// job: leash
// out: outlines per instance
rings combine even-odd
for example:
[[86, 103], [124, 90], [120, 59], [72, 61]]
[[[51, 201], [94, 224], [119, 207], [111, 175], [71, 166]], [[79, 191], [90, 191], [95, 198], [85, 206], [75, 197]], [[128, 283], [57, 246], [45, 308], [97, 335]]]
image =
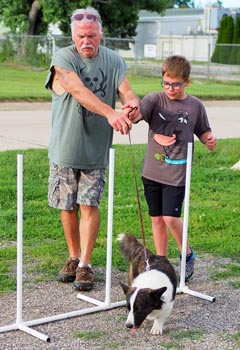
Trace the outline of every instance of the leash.
[[[141, 229], [143, 244], [144, 248], [144, 252], [146, 267], [146, 271], [148, 271], [150, 270], [150, 266], [149, 261], [147, 254], [146, 243], [145, 237], [144, 226], [143, 222], [141, 205], [139, 193], [139, 189], [138, 187], [136, 173], [135, 166], [135, 162], [133, 149], [131, 140], [130, 129], [128, 135], [129, 136], [129, 140], [130, 148], [131, 152], [132, 164], [133, 169], [135, 186], [137, 199], [139, 216], [140, 220]], [[132, 108], [132, 110], [138, 108], [136, 107], [134, 108]]]

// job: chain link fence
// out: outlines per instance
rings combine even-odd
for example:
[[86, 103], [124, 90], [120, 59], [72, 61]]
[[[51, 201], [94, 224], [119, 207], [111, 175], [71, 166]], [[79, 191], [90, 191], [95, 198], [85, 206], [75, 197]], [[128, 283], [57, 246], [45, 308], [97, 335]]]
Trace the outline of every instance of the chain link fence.
[[[151, 44], [147, 45], [131, 39], [108, 38], [104, 37], [102, 44], [114, 50], [118, 51], [121, 56], [127, 61], [130, 72], [137, 75], [161, 76], [161, 63], [168, 55], [179, 54], [186, 56], [192, 64], [192, 71], [191, 76], [197, 78], [201, 78], [225, 80], [240, 80], [240, 64], [220, 64], [211, 62], [211, 58], [216, 47], [221, 48], [221, 44], [209, 44], [208, 40], [202, 41], [202, 38], [194, 38], [202, 45], [196, 45], [197, 50], [189, 52], [187, 44], [179, 46], [179, 40], [176, 41], [174, 36], [168, 46], [169, 50], [161, 50], [161, 45], [155, 48]], [[66, 37], [57, 35], [37, 36], [9, 35], [2, 35], [0, 38], [0, 62], [12, 62], [38, 68], [48, 68], [50, 64], [53, 53], [58, 49], [72, 44], [71, 37]], [[239, 57], [240, 45], [224, 44], [224, 50], [230, 52], [232, 57]], [[154, 55], [144, 55], [143, 52], [147, 46], [154, 51]], [[199, 50], [206, 52], [204, 61], [198, 61], [199, 54]], [[161, 37], [159, 40], [161, 44]]]
[[49, 66], [53, 53], [58, 49], [62, 47], [67, 46], [71, 44], [71, 39], [68, 37], [54, 37], [50, 35], [44, 36], [36, 36], [14, 35], [2, 35], [0, 38], [0, 62], [14, 62], [18, 64], [25, 64], [29, 65], [33, 67], [44, 67]]

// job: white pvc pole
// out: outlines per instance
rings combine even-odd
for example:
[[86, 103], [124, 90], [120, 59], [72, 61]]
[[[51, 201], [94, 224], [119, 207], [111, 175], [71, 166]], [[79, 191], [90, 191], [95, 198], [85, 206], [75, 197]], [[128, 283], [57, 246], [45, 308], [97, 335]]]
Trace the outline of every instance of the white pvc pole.
[[207, 301], [214, 302], [216, 301], [216, 297], [213, 297], [196, 291], [189, 289], [186, 285], [181, 291], [181, 293], [183, 293], [194, 296]]
[[[57, 321], [66, 319], [79, 316], [102, 311], [110, 310], [114, 308], [121, 307], [126, 305], [126, 300], [118, 302], [112, 303], [108, 307], [103, 303], [102, 305], [86, 308], [85, 309], [68, 312], [38, 319], [37, 319], [26, 321], [22, 324], [23, 328], [25, 326], [29, 327]], [[15, 324], [8, 325], [1, 327], [0, 328], [0, 333], [3, 332], [20, 329], [19, 325], [15, 323]], [[49, 337], [46, 336], [46, 340], [48, 341]]]
[[188, 237], [188, 225], [189, 213], [190, 191], [191, 176], [192, 160], [192, 150], [193, 146], [192, 143], [188, 143], [187, 155], [186, 178], [185, 189], [184, 212], [183, 230], [182, 245], [181, 271], [180, 276], [180, 284], [178, 289], [177, 287], [177, 293], [183, 293], [198, 297], [205, 300], [213, 302], [217, 299], [216, 298], [191, 290], [187, 287], [185, 283], [186, 267], [186, 253]]
[[32, 329], [32, 328], [29, 327], [24, 324], [23, 325], [22, 323], [18, 325], [19, 330], [21, 330], [37, 338], [46, 342], [50, 342], [50, 338], [49, 336]]
[[79, 293], [77, 294], [77, 298], [102, 307], [108, 309], [108, 308], [117, 307], [121, 306], [126, 305], [126, 300], [118, 302], [111, 304], [111, 291], [112, 257], [112, 239], [113, 217], [113, 209], [114, 187], [114, 171], [115, 155], [115, 151], [112, 147], [109, 152], [109, 171], [108, 202], [108, 212], [107, 235], [107, 241], [106, 264], [106, 281], [105, 294], [105, 298], [104, 302], [98, 300], [87, 296], [87, 295]]
[[16, 322], [21, 324], [22, 320], [22, 257], [23, 235], [23, 181], [23, 155], [18, 153], [17, 158], [17, 311]]
[[190, 191], [191, 175], [192, 159], [192, 143], [188, 143], [187, 154], [186, 176], [185, 189], [184, 210], [183, 230], [182, 243], [182, 253], [181, 264], [180, 285], [180, 289], [184, 287], [185, 283], [185, 279], [186, 259], [186, 254], [188, 235], [188, 223], [189, 213]]
[[108, 216], [107, 237], [107, 245], [106, 278], [106, 289], [105, 302], [108, 306], [111, 302], [110, 298], [111, 288], [111, 277], [112, 269], [111, 271], [112, 259], [112, 243], [113, 215], [113, 209], [114, 187], [114, 163], [115, 151], [112, 147], [110, 150], [109, 157], [109, 176], [108, 197]]
[[108, 203], [108, 213], [107, 236], [107, 241], [106, 264], [106, 278], [105, 297], [105, 301], [103, 302], [93, 298], [87, 296], [87, 295], [79, 293], [77, 294], [77, 298], [88, 302], [97, 305], [106, 309], [126, 305], [126, 300], [125, 300], [111, 304], [111, 285], [112, 263], [112, 239], [113, 217], [113, 209], [114, 187], [114, 171], [115, 155], [115, 151], [112, 147], [109, 152], [109, 172]]
[[17, 307], [16, 324], [19, 330], [21, 330], [38, 338], [45, 341], [50, 341], [49, 337], [41, 333], [30, 328], [23, 324], [22, 315], [22, 305], [23, 295], [22, 291], [23, 287], [22, 280], [23, 256], [23, 154], [18, 154], [17, 157]]

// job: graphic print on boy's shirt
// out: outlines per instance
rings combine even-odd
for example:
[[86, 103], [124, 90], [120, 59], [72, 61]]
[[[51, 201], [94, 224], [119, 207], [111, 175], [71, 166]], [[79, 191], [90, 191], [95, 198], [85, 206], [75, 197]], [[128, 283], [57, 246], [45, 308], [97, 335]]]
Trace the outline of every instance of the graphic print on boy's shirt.
[[[158, 122], [154, 123], [154, 127], [151, 129], [154, 133], [154, 139], [162, 148], [164, 152], [155, 153], [154, 156], [157, 160], [173, 165], [185, 164], [187, 161], [186, 157], [187, 145], [187, 141], [191, 139], [192, 131], [190, 130], [189, 123], [188, 112], [182, 109], [180, 109], [175, 113], [163, 109], [157, 114]], [[162, 120], [159, 123], [159, 118]]]

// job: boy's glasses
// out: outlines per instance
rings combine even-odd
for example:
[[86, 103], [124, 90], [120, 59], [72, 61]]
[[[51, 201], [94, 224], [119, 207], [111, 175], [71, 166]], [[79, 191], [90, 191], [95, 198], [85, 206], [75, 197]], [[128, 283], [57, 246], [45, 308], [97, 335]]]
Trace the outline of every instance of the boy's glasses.
[[185, 84], [185, 80], [184, 82], [178, 82], [170, 83], [166, 81], [162, 80], [161, 82], [161, 86], [164, 88], [169, 89], [171, 86], [173, 90], [176, 91], [181, 89], [181, 87]]
[[79, 21], [83, 21], [81, 20], [85, 19], [91, 22], [98, 21], [100, 23], [101, 23], [100, 19], [95, 15], [91, 14], [81, 13], [82, 14], [77, 14], [74, 16], [74, 20]]

